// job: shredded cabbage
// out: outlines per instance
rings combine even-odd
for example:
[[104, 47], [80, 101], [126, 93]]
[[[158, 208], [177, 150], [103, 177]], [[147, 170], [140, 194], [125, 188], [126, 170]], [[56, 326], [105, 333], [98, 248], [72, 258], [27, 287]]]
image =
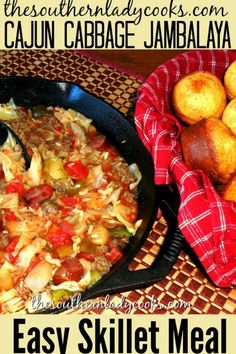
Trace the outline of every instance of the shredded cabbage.
[[16, 209], [18, 207], [19, 203], [19, 197], [18, 193], [10, 193], [8, 194], [0, 195], [0, 208], [5, 209]]
[[134, 225], [128, 221], [125, 216], [129, 211], [129, 208], [123, 205], [122, 205], [119, 201], [114, 203], [114, 212], [117, 218], [122, 224], [126, 226], [127, 230], [133, 235], [136, 233], [137, 229], [141, 226], [142, 222], [142, 220], [137, 220]]
[[130, 184], [130, 190], [132, 190], [136, 188], [140, 182], [142, 178], [142, 176], [136, 163], [134, 163], [129, 166], [129, 169], [134, 177], [136, 178], [136, 181]]
[[39, 185], [41, 181], [42, 171], [42, 159], [40, 154], [38, 150], [34, 148], [34, 152], [31, 161], [30, 167], [25, 174], [24, 177], [25, 182], [30, 186], [35, 186]]
[[16, 264], [17, 266], [27, 268], [35, 254], [40, 252], [46, 244], [46, 240], [43, 239], [39, 237], [37, 237], [29, 244], [24, 247], [23, 247], [18, 256], [18, 258]]
[[10, 131], [8, 131], [8, 135], [7, 139], [1, 147], [1, 150], [4, 151], [6, 149], [14, 149], [14, 148], [16, 145], [16, 141], [12, 134], [11, 135]]
[[24, 285], [27, 287], [35, 294], [39, 293], [48, 283], [51, 280], [52, 276], [52, 265], [44, 260], [43, 260], [33, 268], [28, 274], [24, 280]]
[[86, 117], [80, 113], [75, 111], [72, 109], [70, 109], [66, 110], [62, 108], [58, 108], [55, 112], [55, 115], [58, 120], [64, 125], [66, 125], [73, 122], [76, 122], [87, 130], [92, 121], [92, 120]]
[[73, 132], [80, 142], [86, 142], [86, 136], [82, 128], [77, 124], [73, 122], [71, 122], [71, 128]]
[[2, 166], [2, 170], [3, 168], [4, 175], [6, 182], [9, 182], [15, 178], [15, 174], [16, 170], [14, 163], [15, 162], [11, 160], [11, 158], [2, 152], [0, 152], [0, 159]]
[[13, 100], [12, 99], [6, 104], [0, 104], [0, 119], [4, 120], [5, 121], [10, 121], [16, 119], [17, 119], [17, 114], [15, 109], [16, 107]]

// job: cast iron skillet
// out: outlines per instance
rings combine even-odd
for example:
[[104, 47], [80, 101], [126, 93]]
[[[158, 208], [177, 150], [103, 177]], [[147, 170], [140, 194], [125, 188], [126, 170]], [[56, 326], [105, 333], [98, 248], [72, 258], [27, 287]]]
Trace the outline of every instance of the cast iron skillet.
[[[139, 218], [143, 219], [142, 225], [125, 249], [123, 257], [101, 281], [83, 293], [81, 299], [85, 300], [99, 296], [145, 287], [162, 279], [170, 272], [182, 248], [183, 238], [177, 226], [175, 213], [176, 214], [178, 203], [174, 199], [175, 193], [171, 192], [168, 186], [161, 186], [156, 189], [154, 182], [154, 170], [152, 160], [140, 139], [133, 125], [117, 110], [102, 100], [84, 90], [78, 85], [70, 82], [54, 81], [39, 78], [27, 77], [13, 77], [0, 77], [0, 103], [7, 103], [12, 97], [16, 105], [24, 107], [32, 107], [41, 104], [48, 106], [57, 106], [74, 109], [91, 118], [98, 129], [107, 136], [111, 143], [115, 145], [128, 163], [136, 162], [142, 175], [142, 179], [139, 189]], [[156, 259], [150, 268], [137, 271], [130, 271], [128, 267], [134, 257], [147, 237], [153, 224], [158, 206], [160, 207], [169, 225], [164, 244]], [[63, 310], [55, 309], [48, 309], [43, 313], [57, 313]], [[69, 305], [73, 306], [74, 297]]]

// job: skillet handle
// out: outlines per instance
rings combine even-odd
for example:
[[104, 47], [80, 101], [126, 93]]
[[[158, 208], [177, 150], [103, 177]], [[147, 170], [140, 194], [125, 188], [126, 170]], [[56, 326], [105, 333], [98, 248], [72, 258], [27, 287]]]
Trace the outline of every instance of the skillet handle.
[[82, 295], [82, 300], [85, 300], [99, 296], [103, 296], [109, 294], [127, 291], [134, 289], [146, 287], [162, 279], [168, 275], [173, 267], [183, 247], [184, 238], [178, 227], [176, 214], [178, 206], [178, 201], [173, 199], [174, 194], [162, 186], [159, 197], [159, 205], [166, 220], [169, 226], [164, 242], [159, 253], [150, 268], [134, 271], [129, 270], [130, 259], [128, 259], [115, 270], [112, 275], [106, 278], [99, 284], [93, 288], [89, 289], [84, 293]]

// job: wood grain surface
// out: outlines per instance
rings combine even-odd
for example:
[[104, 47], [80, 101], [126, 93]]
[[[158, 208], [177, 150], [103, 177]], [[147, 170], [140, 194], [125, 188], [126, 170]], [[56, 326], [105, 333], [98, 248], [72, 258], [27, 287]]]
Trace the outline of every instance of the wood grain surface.
[[147, 76], [156, 69], [159, 65], [181, 53], [186, 51], [174, 50], [92, 50], [91, 53], [102, 58], [110, 61], [127, 69], [140, 74]]

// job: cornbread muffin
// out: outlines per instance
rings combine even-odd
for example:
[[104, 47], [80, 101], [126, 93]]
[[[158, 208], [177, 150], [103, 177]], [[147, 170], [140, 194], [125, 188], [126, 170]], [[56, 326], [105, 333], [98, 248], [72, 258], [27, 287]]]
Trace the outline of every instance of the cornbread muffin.
[[222, 120], [232, 131], [236, 136], [236, 98], [234, 98], [228, 103], [223, 113]]
[[195, 124], [183, 129], [181, 136], [181, 143], [184, 160], [192, 169], [202, 169], [215, 183], [226, 183], [236, 170], [236, 137], [226, 125], [220, 120], [213, 118], [207, 118], [209, 119], [204, 119]]
[[223, 193], [222, 194], [223, 198], [227, 200], [236, 202], [236, 175], [234, 175], [232, 179], [227, 183], [223, 189]]
[[220, 80], [214, 75], [209, 72], [201, 71], [196, 71], [185, 76], [176, 83], [173, 90], [172, 101], [177, 115], [186, 123], [193, 124], [204, 118], [221, 118], [224, 109], [226, 105], [226, 96], [224, 88]]
[[236, 97], [236, 61], [233, 61], [229, 66], [226, 71], [224, 77], [224, 84], [227, 96], [230, 100]]

